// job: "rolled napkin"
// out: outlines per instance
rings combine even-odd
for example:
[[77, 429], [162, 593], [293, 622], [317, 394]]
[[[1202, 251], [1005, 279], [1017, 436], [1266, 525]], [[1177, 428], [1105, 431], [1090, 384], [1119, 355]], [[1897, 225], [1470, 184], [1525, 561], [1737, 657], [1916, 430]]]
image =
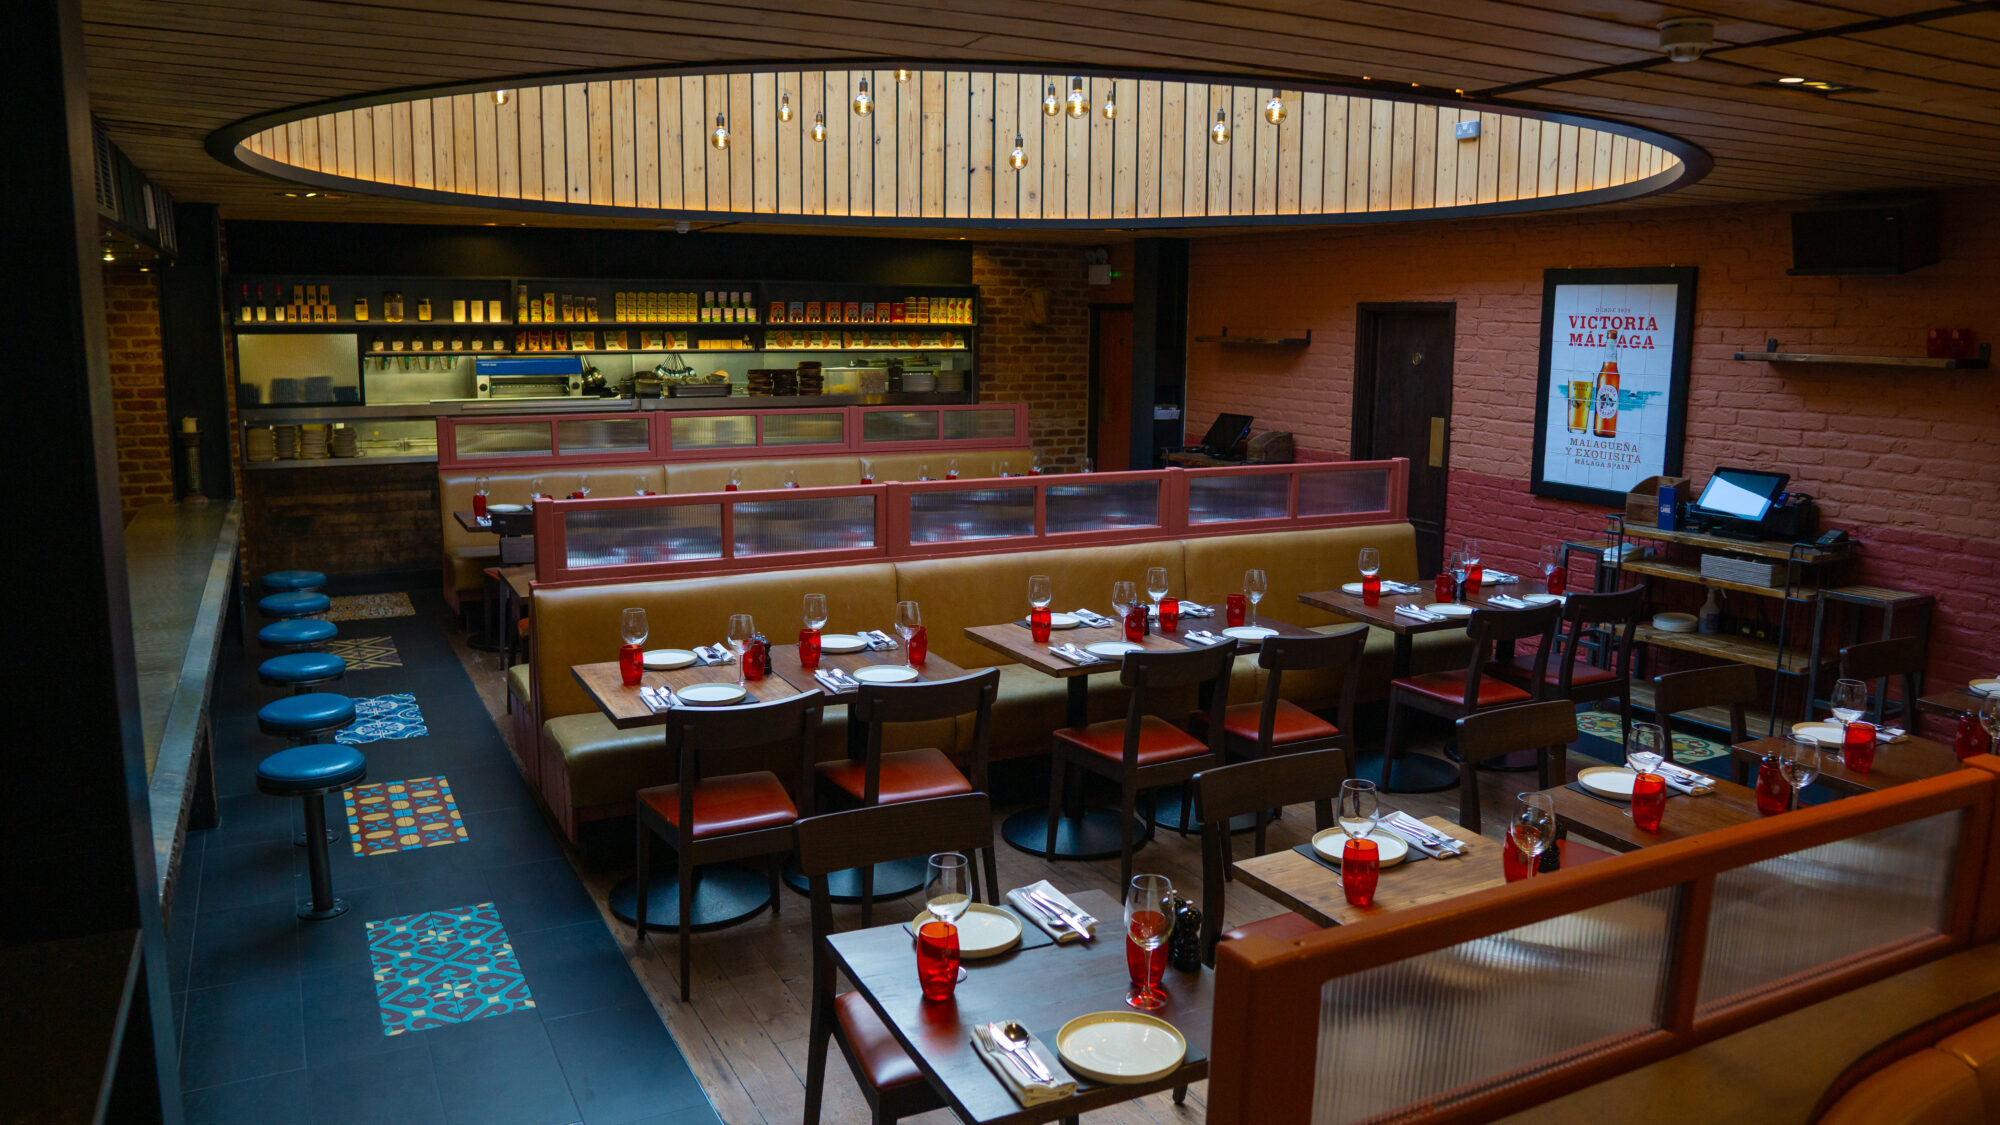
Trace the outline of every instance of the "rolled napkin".
[[[1041, 929], [1060, 945], [1095, 936], [1096, 919], [1079, 908], [1045, 879], [1007, 892], [1005, 897], [1020, 915]], [[1060, 911], [1076, 918], [1083, 928], [1082, 933], [1065, 922], [1052, 918], [1044, 907], [1028, 896], [1029, 892], [1053, 902]]]
[[1713, 779], [1704, 774], [1667, 763], [1663, 763], [1656, 769], [1671, 790], [1692, 796], [1706, 795], [1715, 791]]
[[1232, 639], [1206, 630], [1193, 630], [1186, 634], [1187, 638], [1198, 643], [1211, 645], [1223, 643]]
[[1520, 583], [1520, 576], [1509, 573], [1487, 569], [1483, 571], [1481, 580], [1483, 585], [1499, 585]]
[[649, 709], [655, 713], [668, 710], [670, 706], [669, 699], [665, 693], [654, 688], [642, 686], [639, 690], [639, 694]]
[[1877, 741], [1885, 743], [1896, 743], [1908, 740], [1908, 732], [1902, 728], [1894, 727], [1877, 727]]
[[974, 1050], [1020, 1103], [1026, 1108], [1070, 1097], [1077, 1092], [1077, 1083], [1040, 1039], [1031, 1035], [1029, 1050], [1053, 1078], [1052, 1082], [1028, 1081], [1007, 1056], [1011, 1053], [993, 1039], [993, 1033], [988, 1024], [976, 1024], [970, 1036]]
[[1488, 599], [1489, 603], [1511, 609], [1526, 609], [1530, 604], [1522, 600], [1505, 595], [1496, 595]]
[[831, 693], [838, 693], [848, 690], [849, 685], [843, 681], [838, 673], [829, 669], [821, 669], [814, 672], [815, 679]]
[[704, 666], [733, 663], [735, 658], [732, 650], [724, 643], [720, 643], [714, 646], [696, 646], [694, 650], [698, 658]]
[[[1213, 616], [1213, 609], [1190, 601], [1182, 600], [1179, 604], [1178, 615], [1183, 618], [1204, 618]], [[1159, 618], [1159, 606], [1155, 604], [1148, 607], [1149, 616], [1153, 618]]]
[[1093, 654], [1084, 651], [1071, 644], [1066, 643], [1062, 645], [1052, 645], [1047, 648], [1049, 652], [1079, 666], [1093, 664], [1099, 662], [1099, 658]]
[[1411, 618], [1418, 621], [1427, 622], [1434, 622], [1442, 619], [1439, 615], [1408, 605], [1399, 605], [1394, 610], [1395, 614]]
[[1080, 608], [1072, 611], [1072, 615], [1085, 624], [1092, 627], [1108, 627], [1118, 624], [1112, 618], [1098, 614], [1090, 610]]
[[880, 630], [871, 630], [861, 634], [868, 642], [868, 646], [871, 651], [892, 651], [898, 648], [897, 642]]
[[1465, 843], [1399, 810], [1384, 816], [1379, 823], [1417, 849], [1435, 858], [1461, 855]]
[[1399, 594], [1414, 594], [1419, 592], [1419, 588], [1415, 585], [1389, 580], [1383, 580], [1381, 584], [1384, 592]]

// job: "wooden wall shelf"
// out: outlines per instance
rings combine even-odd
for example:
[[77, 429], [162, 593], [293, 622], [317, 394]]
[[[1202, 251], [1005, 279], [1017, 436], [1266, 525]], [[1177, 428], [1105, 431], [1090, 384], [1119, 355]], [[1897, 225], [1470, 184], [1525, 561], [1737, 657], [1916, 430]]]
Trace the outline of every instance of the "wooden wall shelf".
[[1259, 334], [1232, 335], [1229, 329], [1224, 327], [1219, 335], [1195, 336], [1196, 342], [1251, 346], [1294, 347], [1305, 347], [1311, 344], [1312, 330], [1305, 330], [1302, 335], [1275, 334], [1271, 333]]
[[1943, 358], [1908, 356], [1868, 356], [1780, 351], [1777, 339], [1770, 339], [1764, 352], [1740, 351], [1734, 356], [1736, 360], [1776, 363], [1906, 367], [1939, 370], [1982, 370], [1990, 367], [1991, 343], [1980, 343], [1977, 356], [1969, 358]]

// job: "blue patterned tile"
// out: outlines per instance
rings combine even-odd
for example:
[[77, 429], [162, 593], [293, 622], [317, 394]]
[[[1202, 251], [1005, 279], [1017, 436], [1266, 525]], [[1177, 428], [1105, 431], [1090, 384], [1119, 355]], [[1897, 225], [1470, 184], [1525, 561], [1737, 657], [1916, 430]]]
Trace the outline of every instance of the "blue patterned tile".
[[483, 903], [368, 922], [367, 936], [385, 1036], [507, 1014], [536, 1006], [494, 903]]
[[428, 733], [423, 716], [412, 693], [400, 693], [373, 697], [354, 699], [356, 718], [355, 723], [335, 735], [336, 742], [347, 745], [360, 745], [379, 741], [420, 737]]

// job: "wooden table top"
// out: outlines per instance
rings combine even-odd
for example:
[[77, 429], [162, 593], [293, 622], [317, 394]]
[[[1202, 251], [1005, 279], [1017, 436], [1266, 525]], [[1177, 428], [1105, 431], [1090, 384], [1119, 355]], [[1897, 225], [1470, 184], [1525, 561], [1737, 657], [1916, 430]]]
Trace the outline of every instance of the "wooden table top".
[[[801, 691], [819, 690], [828, 695], [828, 705], [844, 705], [852, 699], [851, 693], [829, 694], [812, 673], [801, 667], [797, 643], [772, 646], [771, 659], [773, 675], [786, 681]], [[820, 668], [836, 668], [851, 673], [868, 666], [904, 666], [905, 654], [901, 648], [893, 651], [864, 650], [852, 653], [822, 653]], [[935, 654], [929, 654], [923, 667], [919, 669], [919, 682], [932, 682], [953, 679], [966, 674], [966, 670]]]
[[[1870, 792], [1955, 771], [1961, 766], [1950, 745], [1917, 735], [1912, 735], [1898, 743], [1879, 743], [1870, 772], [1860, 773], [1847, 769], [1836, 748], [1822, 746], [1822, 769], [1815, 782], [1845, 793]], [[1755, 768], [1765, 754], [1783, 749], [1787, 739], [1774, 736], [1729, 747], [1732, 757]]]
[[1100, 922], [1093, 942], [1043, 946], [964, 963], [967, 973], [951, 1001], [931, 1003], [922, 999], [917, 977], [913, 939], [900, 923], [838, 934], [830, 938], [836, 961], [961, 1120], [980, 1125], [1026, 1125], [1063, 1119], [1207, 1077], [1213, 974], [1166, 969], [1162, 982], [1170, 998], [1165, 1008], [1152, 1014], [1174, 1025], [1188, 1040], [1191, 1060], [1170, 1076], [1152, 1082], [1126, 1085], [1085, 1084], [1076, 1097], [1024, 1109], [970, 1045], [971, 1028], [992, 1021], [1018, 1020], [1055, 1052], [1054, 1033], [1071, 1018], [1101, 1011], [1133, 1011], [1123, 1001], [1129, 987], [1120, 904], [1099, 890], [1069, 896]]
[[[1026, 624], [1011, 622], [1002, 624], [965, 628], [966, 638], [1050, 676], [1062, 678], [1119, 671], [1120, 661], [1112, 659], [1081, 667], [1047, 651], [1048, 645], [1036, 645]], [[1153, 629], [1141, 643], [1146, 651], [1169, 652], [1204, 646], [1186, 637], [1190, 631], [1207, 630], [1219, 634], [1225, 626], [1220, 610], [1213, 617], [1196, 619], [1182, 618], [1176, 631], [1169, 633]], [[1073, 629], [1051, 631], [1050, 645], [1067, 641], [1081, 647], [1097, 642], [1125, 640], [1122, 625], [1099, 627], [1080, 625]], [[1274, 629], [1282, 636], [1317, 636], [1312, 630], [1260, 615], [1257, 624]], [[1258, 642], [1237, 640], [1238, 652], [1258, 650]]]
[[536, 568], [531, 564], [499, 568], [502, 580], [507, 584], [513, 596], [524, 601], [530, 598], [530, 583], [535, 578]]
[[[1409, 605], [1421, 608], [1436, 601], [1433, 590], [1426, 588], [1415, 594], [1396, 595], [1384, 592], [1374, 607], [1365, 605], [1361, 596], [1336, 589], [1303, 593], [1298, 596], [1302, 603], [1400, 634], [1409, 635], [1454, 629], [1465, 629], [1468, 619], [1461, 617], [1432, 622], [1420, 621], [1394, 612], [1398, 605]], [[1485, 586], [1467, 602], [1476, 608], [1508, 608], [1488, 605], [1488, 599], [1498, 592], [1517, 598], [1547, 592], [1543, 583], [1524, 581], [1503, 586]]]
[[1425, 817], [1422, 822], [1467, 843], [1461, 857], [1404, 862], [1380, 873], [1375, 901], [1368, 908], [1349, 905], [1334, 872], [1288, 848], [1232, 863], [1236, 880], [1323, 926], [1351, 924], [1381, 914], [1504, 884], [1501, 843], [1467, 831], [1445, 817]]
[[1754, 790], [1725, 780], [1715, 779], [1715, 792], [1703, 796], [1669, 795], [1658, 833], [1641, 832], [1626, 813], [1627, 807], [1562, 786], [1543, 791], [1552, 795], [1557, 815], [1571, 833], [1618, 851], [1632, 851], [1759, 819]]
[[1975, 694], [1964, 688], [1927, 691], [1917, 702], [1917, 708], [1922, 711], [1955, 719], [1965, 714], [1976, 712], [1984, 701], [1984, 697]]
[[533, 516], [531, 507], [516, 513], [494, 513], [483, 519], [476, 517], [471, 510], [453, 510], [454, 519], [467, 531], [491, 533], [506, 536], [527, 535], [533, 532]]
[[[666, 712], [652, 712], [639, 695], [638, 687], [669, 687], [677, 690], [698, 684], [719, 682], [736, 683], [738, 669], [735, 663], [703, 667], [698, 665], [670, 671], [645, 670], [639, 686], [625, 687], [618, 665], [615, 661], [573, 666], [572, 672], [577, 681], [618, 729], [627, 729], [651, 725], [665, 725]], [[800, 693], [798, 689], [775, 673], [745, 685], [748, 702], [768, 702], [789, 698]]]

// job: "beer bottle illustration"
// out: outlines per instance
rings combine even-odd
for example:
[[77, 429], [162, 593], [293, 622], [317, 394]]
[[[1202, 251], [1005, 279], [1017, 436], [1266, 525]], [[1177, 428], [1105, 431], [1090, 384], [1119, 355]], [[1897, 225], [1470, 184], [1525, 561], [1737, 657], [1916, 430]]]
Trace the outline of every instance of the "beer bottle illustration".
[[1616, 436], [1620, 386], [1617, 358], [1617, 336], [1615, 330], [1607, 330], [1605, 357], [1597, 377], [1595, 396], [1595, 418], [1594, 435], [1601, 438], [1612, 438]]

